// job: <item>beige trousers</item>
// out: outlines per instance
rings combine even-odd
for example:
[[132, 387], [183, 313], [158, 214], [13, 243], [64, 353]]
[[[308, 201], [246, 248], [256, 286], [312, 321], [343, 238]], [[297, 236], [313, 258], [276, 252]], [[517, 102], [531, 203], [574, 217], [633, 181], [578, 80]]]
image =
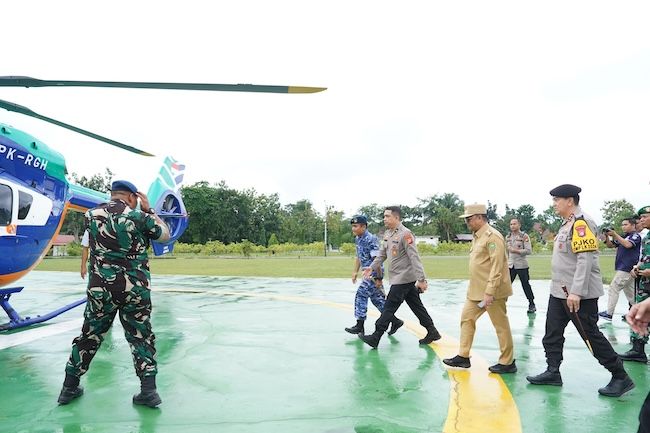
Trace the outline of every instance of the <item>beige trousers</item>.
[[630, 305], [635, 303], [634, 284], [634, 280], [629, 272], [620, 271], [616, 271], [615, 275], [609, 286], [608, 297], [608, 302], [607, 313], [612, 316], [619, 299], [619, 294], [622, 289]]
[[498, 363], [505, 365], [510, 365], [513, 361], [513, 340], [507, 313], [506, 305], [507, 297], [500, 299], [495, 299], [490, 307], [482, 309], [478, 307], [478, 301], [466, 300], [461, 316], [461, 330], [459, 355], [465, 357], [469, 357], [472, 345], [476, 327], [476, 321], [486, 310], [494, 327], [498, 338], [501, 353]]

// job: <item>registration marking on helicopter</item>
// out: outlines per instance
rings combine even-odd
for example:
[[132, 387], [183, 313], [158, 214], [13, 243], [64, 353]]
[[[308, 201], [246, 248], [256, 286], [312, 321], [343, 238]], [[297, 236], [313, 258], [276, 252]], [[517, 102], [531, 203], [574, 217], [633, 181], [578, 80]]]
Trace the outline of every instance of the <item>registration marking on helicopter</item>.
[[28, 330], [13, 334], [5, 335], [0, 335], [0, 350], [32, 342], [39, 339], [59, 334], [80, 328], [83, 323], [83, 319], [81, 318], [71, 320], [33, 329]]
[[30, 153], [24, 155], [16, 151], [19, 149], [8, 147], [0, 143], [0, 155], [4, 155], [5, 159], [15, 161], [15, 158], [23, 160], [24, 165], [27, 165], [36, 168], [40, 168], [41, 170], [45, 170], [48, 164], [48, 160], [37, 157]]

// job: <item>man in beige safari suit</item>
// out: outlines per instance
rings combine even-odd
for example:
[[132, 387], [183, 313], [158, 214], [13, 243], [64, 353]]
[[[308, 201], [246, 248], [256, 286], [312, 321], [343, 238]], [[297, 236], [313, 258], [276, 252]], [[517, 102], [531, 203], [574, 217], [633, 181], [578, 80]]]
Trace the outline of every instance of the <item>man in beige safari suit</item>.
[[510, 278], [504, 238], [497, 230], [488, 224], [486, 206], [481, 204], [473, 204], [465, 207], [465, 212], [460, 217], [465, 219], [468, 228], [472, 230], [473, 234], [469, 265], [470, 271], [470, 277], [466, 300], [461, 317], [461, 330], [459, 356], [442, 360], [445, 364], [453, 367], [470, 368], [470, 352], [476, 328], [476, 321], [486, 310], [496, 331], [501, 353], [498, 363], [488, 368], [491, 372], [499, 374], [516, 372], [517, 368], [513, 356], [513, 340], [507, 314], [506, 301], [513, 293]]

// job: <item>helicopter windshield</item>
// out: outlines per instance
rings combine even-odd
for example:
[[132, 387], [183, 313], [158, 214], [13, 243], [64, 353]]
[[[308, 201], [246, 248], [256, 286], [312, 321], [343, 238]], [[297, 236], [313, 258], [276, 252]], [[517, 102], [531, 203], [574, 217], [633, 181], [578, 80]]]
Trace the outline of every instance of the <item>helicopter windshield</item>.
[[10, 224], [12, 219], [12, 205], [13, 207], [12, 191], [10, 187], [6, 185], [0, 184], [0, 226], [6, 226]]
[[24, 220], [27, 216], [31, 207], [33, 200], [33, 196], [23, 191], [19, 191], [19, 197], [18, 220]]

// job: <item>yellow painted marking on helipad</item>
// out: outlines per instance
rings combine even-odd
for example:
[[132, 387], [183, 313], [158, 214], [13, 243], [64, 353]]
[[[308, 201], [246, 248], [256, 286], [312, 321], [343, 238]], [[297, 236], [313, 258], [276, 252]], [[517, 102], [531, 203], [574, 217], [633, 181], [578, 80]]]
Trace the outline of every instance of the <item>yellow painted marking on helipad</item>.
[[[472, 367], [466, 370], [447, 368], [450, 381], [450, 392], [447, 418], [442, 433], [522, 433], [521, 422], [517, 407], [511, 393], [500, 375], [489, 373], [487, 361], [478, 355], [473, 355], [471, 359]], [[194, 293], [261, 298], [313, 305], [321, 305], [344, 310], [353, 310], [352, 306], [329, 301], [306, 297], [259, 293], [185, 289], [161, 289], [156, 291]], [[429, 345], [440, 359], [452, 357], [458, 354], [459, 341], [444, 334], [441, 339]], [[426, 334], [425, 329], [414, 321], [405, 321], [405, 327], [421, 339]], [[368, 314], [377, 317], [378, 313], [369, 310]]]

